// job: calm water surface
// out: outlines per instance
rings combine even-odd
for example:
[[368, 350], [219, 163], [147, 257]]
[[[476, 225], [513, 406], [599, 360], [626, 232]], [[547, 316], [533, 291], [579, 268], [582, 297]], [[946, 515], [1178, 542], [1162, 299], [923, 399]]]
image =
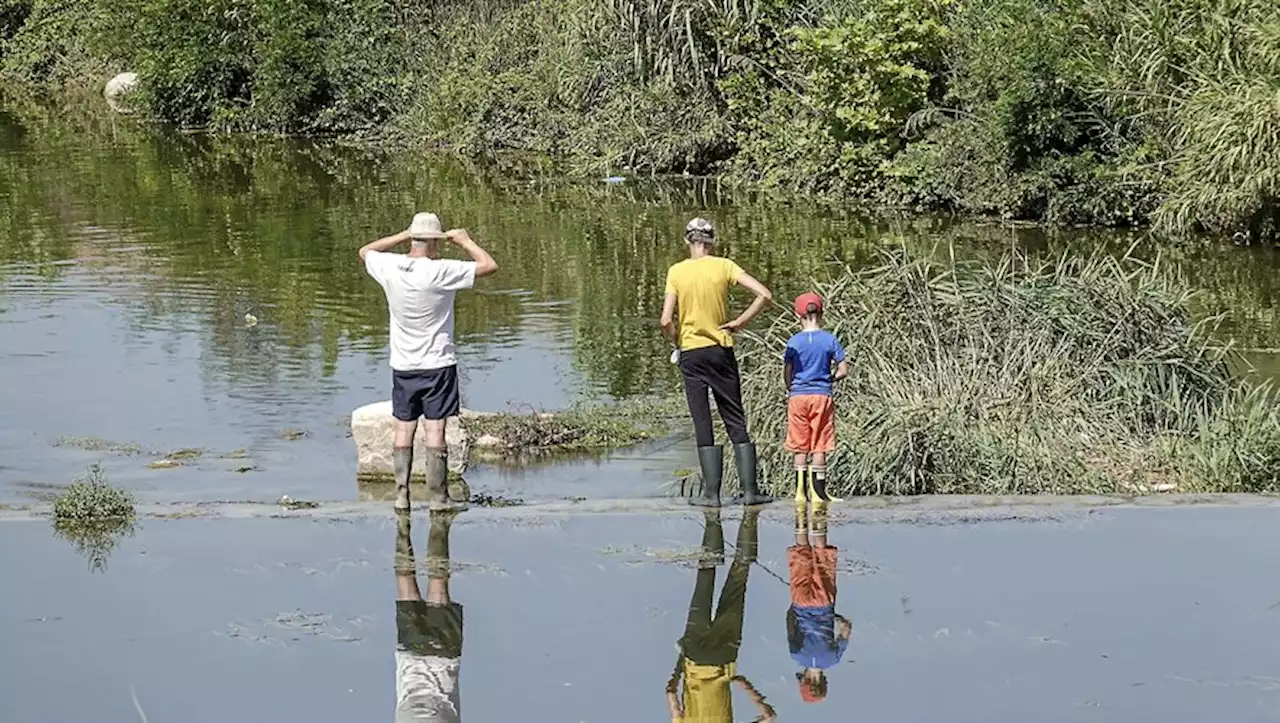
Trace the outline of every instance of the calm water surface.
[[[747, 570], [737, 671], [763, 693], [780, 721], [1129, 722], [1275, 721], [1280, 715], [1275, 642], [1280, 633], [1279, 589], [1269, 574], [1280, 548], [1274, 508], [1108, 510], [1051, 521], [968, 524], [832, 524], [828, 541], [838, 547], [836, 609], [853, 624], [844, 659], [828, 671], [829, 697], [820, 705], [801, 702], [787, 640], [787, 549], [793, 542], [787, 511], [775, 505], [758, 525], [759, 561]], [[398, 530], [389, 519], [329, 521], [294, 519], [145, 521], [135, 537], [124, 539], [101, 573], [90, 572], [70, 546], [50, 536], [46, 522], [0, 522], [0, 547], [23, 552], [0, 556], [0, 578], [8, 583], [0, 617], [0, 720], [139, 722], [132, 695], [152, 722], [217, 723], [224, 721], [391, 721], [396, 706], [397, 584], [392, 565]], [[450, 599], [463, 607], [459, 697], [463, 722], [636, 723], [668, 720], [664, 694], [691, 607], [699, 574], [691, 563], [703, 537], [703, 520], [697, 515], [601, 515], [493, 520], [474, 510], [462, 514], [450, 532]], [[421, 593], [429, 590], [428, 521], [417, 514], [411, 532]], [[741, 538], [738, 514], [724, 514], [728, 560], [714, 572], [717, 604]], [[743, 694], [733, 693], [734, 721], [752, 721], [757, 713]]]
[[[153, 499], [273, 499], [281, 494], [330, 499], [356, 497], [354, 448], [345, 433], [351, 409], [387, 397], [386, 311], [380, 288], [366, 276], [354, 253], [361, 244], [404, 227], [415, 210], [435, 209], [448, 225], [465, 226], [501, 261], [501, 273], [457, 301], [465, 405], [478, 409], [545, 408], [673, 388], [677, 383], [655, 324], [666, 266], [682, 257], [679, 232], [690, 214], [707, 215], [718, 223], [727, 251], [786, 298], [839, 263], [872, 264], [878, 247], [904, 244], [922, 253], [953, 243], [962, 255], [996, 254], [1013, 243], [1043, 253], [1101, 246], [1120, 253], [1139, 237], [1119, 234], [1042, 234], [931, 219], [875, 220], [812, 207], [731, 202], [707, 182], [624, 183], [527, 182], [484, 174], [446, 159], [381, 157], [339, 146], [260, 138], [228, 138], [158, 133], [112, 117], [71, 121], [25, 107], [0, 112], [0, 502], [38, 499], [98, 461], [112, 478]], [[1224, 329], [1248, 348], [1280, 348], [1280, 256], [1207, 243], [1163, 249], [1140, 243], [1137, 253], [1177, 265], [1204, 294], [1205, 308], [1226, 310]], [[607, 463], [593, 459], [532, 478], [521, 471], [475, 471], [472, 485], [527, 496], [656, 494], [655, 479], [691, 462], [688, 448], [632, 450]], [[179, 469], [149, 469], [158, 452], [198, 447], [204, 456]], [[1255, 354], [1260, 366], [1275, 369], [1275, 356]]]

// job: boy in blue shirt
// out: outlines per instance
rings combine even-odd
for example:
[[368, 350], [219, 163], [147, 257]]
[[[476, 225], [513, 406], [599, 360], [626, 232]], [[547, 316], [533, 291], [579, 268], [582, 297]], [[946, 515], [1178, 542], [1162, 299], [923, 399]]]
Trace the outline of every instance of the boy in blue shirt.
[[797, 525], [795, 544], [788, 549], [791, 604], [786, 615], [787, 640], [792, 659], [803, 669], [796, 676], [802, 701], [812, 703], [826, 699], [828, 685], [825, 671], [839, 663], [847, 648], [852, 629], [851, 623], [835, 611], [837, 548], [827, 544], [827, 513], [823, 506], [815, 505], [808, 530], [803, 524], [804, 507], [796, 507]]
[[[816, 293], [807, 292], [794, 299], [794, 309], [802, 324], [802, 330], [788, 341], [784, 355], [784, 372], [789, 391], [786, 449], [793, 453], [797, 480], [795, 499], [796, 505], [805, 505], [806, 497], [816, 505], [830, 500], [826, 492], [826, 456], [835, 449], [835, 408], [832, 399], [832, 383], [845, 378], [849, 374], [845, 351], [833, 334], [822, 329], [823, 300]], [[837, 369], [832, 373], [833, 363]]]

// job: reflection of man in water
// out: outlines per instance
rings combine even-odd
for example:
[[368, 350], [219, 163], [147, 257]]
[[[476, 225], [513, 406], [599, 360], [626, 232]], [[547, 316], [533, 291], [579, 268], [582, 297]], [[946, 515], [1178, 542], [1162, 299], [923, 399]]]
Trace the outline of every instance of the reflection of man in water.
[[410, 514], [405, 511], [397, 514], [398, 524], [395, 571], [397, 580], [396, 622], [397, 632], [396, 669], [396, 707], [395, 718], [396, 722], [421, 721], [457, 723], [460, 719], [459, 674], [463, 640], [463, 608], [451, 600], [449, 590], [450, 563], [449, 540], [451, 525], [458, 512], [452, 511], [432, 511], [428, 545], [428, 589], [425, 601], [419, 589], [410, 532]]
[[802, 669], [797, 675], [800, 695], [805, 702], [817, 702], [826, 698], [828, 686], [825, 670], [838, 664], [846, 650], [851, 632], [850, 622], [835, 612], [837, 548], [827, 544], [827, 512], [825, 503], [815, 502], [806, 526], [806, 510], [803, 504], [796, 506], [795, 544], [788, 549], [791, 603], [786, 615], [787, 637], [792, 658]]
[[[672, 721], [687, 721], [691, 723], [733, 723], [731, 684], [735, 683], [743, 689], [761, 713], [756, 721], [773, 721], [776, 714], [762, 696], [745, 678], [737, 674], [736, 663], [743, 633], [745, 598], [749, 569], [758, 556], [758, 510], [746, 509], [739, 533], [735, 553], [713, 617], [712, 609], [717, 565], [724, 562], [724, 535], [718, 509], [705, 511], [706, 520], [696, 581], [684, 634], [678, 643], [681, 652], [666, 691]], [[683, 696], [678, 693], [683, 678]]]

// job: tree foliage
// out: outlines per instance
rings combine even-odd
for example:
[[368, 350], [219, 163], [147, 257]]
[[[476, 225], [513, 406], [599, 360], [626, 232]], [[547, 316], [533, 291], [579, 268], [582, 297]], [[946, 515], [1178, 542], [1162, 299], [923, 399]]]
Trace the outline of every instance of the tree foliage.
[[158, 119], [184, 126], [249, 131], [364, 134], [491, 157], [513, 151], [553, 159], [577, 173], [656, 172], [722, 173], [735, 182], [910, 207], [1064, 224], [1137, 225], [1148, 223], [1171, 235], [1207, 231], [1249, 242], [1277, 239], [1280, 162], [1280, 8], [1267, 0], [468, 0], [450, 3], [398, 0], [1, 0], [0, 5], [0, 72], [10, 79], [57, 85], [104, 82], [114, 71], [135, 70], [142, 76], [141, 106]]

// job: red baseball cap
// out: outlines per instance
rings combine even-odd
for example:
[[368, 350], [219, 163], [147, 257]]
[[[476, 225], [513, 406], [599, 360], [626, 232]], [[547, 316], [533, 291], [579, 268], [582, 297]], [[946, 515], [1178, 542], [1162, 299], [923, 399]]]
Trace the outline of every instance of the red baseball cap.
[[803, 679], [802, 675], [797, 674], [799, 693], [802, 701], [806, 703], [818, 703], [824, 701], [827, 695], [825, 681], [820, 686], [813, 686], [807, 681]]
[[[794, 303], [794, 310], [797, 316], [803, 317], [811, 313], [821, 313], [823, 310], [823, 300], [819, 295], [813, 292], [806, 292], [795, 298]], [[810, 306], [814, 307], [811, 312]]]

